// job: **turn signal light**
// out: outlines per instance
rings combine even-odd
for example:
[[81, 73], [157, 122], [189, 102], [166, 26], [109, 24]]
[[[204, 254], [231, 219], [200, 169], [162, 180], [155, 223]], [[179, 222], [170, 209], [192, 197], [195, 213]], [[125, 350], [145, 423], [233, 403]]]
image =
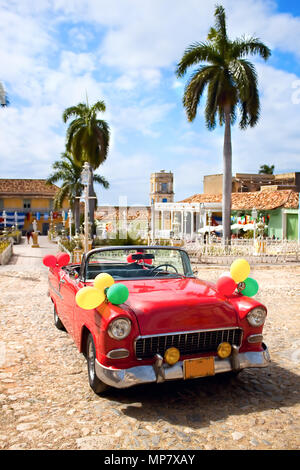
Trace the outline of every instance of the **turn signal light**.
[[222, 359], [224, 359], [230, 356], [232, 349], [231, 345], [227, 342], [222, 342], [218, 347], [217, 352], [218, 356]]
[[180, 352], [177, 348], [173, 347], [171, 347], [165, 351], [164, 358], [164, 359], [169, 365], [173, 365], [177, 363], [179, 360], [180, 356]]

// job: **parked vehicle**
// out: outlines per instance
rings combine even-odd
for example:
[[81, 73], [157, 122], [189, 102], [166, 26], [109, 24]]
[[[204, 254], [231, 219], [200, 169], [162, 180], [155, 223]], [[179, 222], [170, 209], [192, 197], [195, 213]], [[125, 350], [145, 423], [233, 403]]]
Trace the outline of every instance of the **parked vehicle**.
[[[267, 366], [270, 360], [268, 350], [263, 341], [262, 331], [267, 312], [266, 307], [255, 299], [244, 296], [238, 291], [227, 297], [219, 292], [215, 284], [196, 278], [193, 273], [188, 255], [185, 250], [173, 247], [142, 246], [96, 248], [84, 255], [80, 265], [52, 266], [49, 270], [49, 293], [54, 306], [54, 322], [58, 329], [66, 329], [74, 340], [80, 352], [86, 355], [90, 387], [97, 393], [103, 393], [108, 387], [125, 388], [140, 384], [180, 379], [184, 380], [224, 373], [236, 373], [246, 368]], [[93, 285], [95, 278], [102, 273], [107, 273], [113, 277], [115, 284], [121, 283], [128, 288], [129, 296], [123, 304], [115, 305], [106, 298], [99, 306], [88, 310], [77, 305], [76, 296], [82, 288]]]

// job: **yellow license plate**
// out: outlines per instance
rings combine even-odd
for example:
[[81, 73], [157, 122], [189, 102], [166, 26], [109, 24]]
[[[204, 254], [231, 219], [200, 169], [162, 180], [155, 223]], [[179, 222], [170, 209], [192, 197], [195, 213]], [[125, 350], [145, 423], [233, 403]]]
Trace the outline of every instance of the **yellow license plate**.
[[214, 361], [214, 357], [204, 357], [200, 358], [185, 360], [183, 364], [184, 368], [184, 379], [196, 378], [215, 375]]

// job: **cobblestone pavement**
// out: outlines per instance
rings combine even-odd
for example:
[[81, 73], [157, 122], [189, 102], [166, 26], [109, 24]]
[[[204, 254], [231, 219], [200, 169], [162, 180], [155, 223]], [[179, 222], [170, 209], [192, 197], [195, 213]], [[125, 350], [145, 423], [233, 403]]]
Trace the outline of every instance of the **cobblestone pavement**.
[[[20, 264], [19, 270], [6, 267], [0, 267], [0, 449], [226, 449], [299, 449], [299, 429], [300, 373], [299, 301], [300, 267], [256, 267], [251, 273], [258, 281], [261, 288], [257, 298], [264, 301], [269, 311], [265, 329], [265, 341], [269, 348], [272, 360], [270, 368], [244, 371], [235, 379], [226, 379], [222, 376], [166, 384], [142, 386], [121, 391], [113, 390], [104, 397], [98, 397], [89, 389], [85, 359], [79, 353], [68, 334], [57, 330], [53, 324], [52, 305], [47, 295], [47, 274], [45, 270], [22, 269]], [[215, 282], [223, 268], [199, 267], [199, 277]]]

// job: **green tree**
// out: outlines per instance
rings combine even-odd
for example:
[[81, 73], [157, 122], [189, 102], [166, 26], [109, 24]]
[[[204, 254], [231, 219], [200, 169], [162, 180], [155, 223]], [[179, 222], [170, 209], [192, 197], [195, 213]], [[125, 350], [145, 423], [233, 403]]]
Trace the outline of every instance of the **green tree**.
[[271, 53], [270, 49], [257, 38], [253, 37], [248, 38], [244, 37], [231, 41], [227, 35], [225, 11], [222, 6], [217, 6], [215, 10], [215, 26], [210, 28], [206, 42], [194, 43], [186, 49], [181, 60], [177, 66], [176, 71], [177, 77], [183, 77], [191, 66], [200, 65], [193, 72], [185, 88], [183, 99], [183, 104], [189, 121], [191, 122], [195, 119], [200, 101], [207, 87], [207, 95], [205, 111], [205, 121], [209, 130], [215, 129], [217, 117], [220, 125], [225, 124], [223, 152], [223, 197], [222, 208], [223, 230], [223, 241], [230, 240], [230, 223], [232, 179], [232, 159], [231, 126], [236, 120], [238, 109], [240, 113], [239, 125], [241, 129], [255, 126], [258, 122], [260, 108], [257, 77], [255, 66], [244, 57], [249, 54], [253, 55], [257, 54], [267, 61]]
[[[47, 184], [54, 184], [61, 181], [62, 184], [54, 199], [54, 209], [60, 209], [65, 199], [69, 200], [71, 209], [74, 215], [75, 226], [76, 230], [79, 230], [80, 224], [80, 197], [83, 191], [84, 187], [81, 181], [81, 175], [83, 163], [81, 162], [75, 162], [71, 155], [67, 152], [61, 154], [61, 160], [55, 161], [52, 166], [54, 171], [47, 179]], [[93, 175], [94, 182], [101, 184], [105, 189], [109, 188], [109, 183], [104, 177], [97, 174]]]
[[[88, 103], [79, 103], [78, 105], [67, 108], [63, 114], [63, 120], [65, 124], [69, 119], [74, 118], [70, 123], [67, 130], [66, 139], [66, 147], [67, 151], [71, 152], [75, 162], [79, 163], [88, 162], [91, 168], [91, 175], [89, 189], [89, 197], [96, 197], [93, 184], [94, 178], [94, 170], [98, 168], [107, 158], [109, 147], [110, 132], [108, 124], [105, 120], [98, 119], [97, 114], [100, 112], [105, 112], [106, 108], [103, 101], [99, 101], [90, 107]], [[89, 200], [89, 213], [90, 221], [94, 222], [94, 214], [96, 203], [95, 199]]]
[[265, 164], [263, 165], [261, 165], [259, 170], [259, 174], [273, 174], [274, 172], [275, 166], [273, 165], [269, 166]]

